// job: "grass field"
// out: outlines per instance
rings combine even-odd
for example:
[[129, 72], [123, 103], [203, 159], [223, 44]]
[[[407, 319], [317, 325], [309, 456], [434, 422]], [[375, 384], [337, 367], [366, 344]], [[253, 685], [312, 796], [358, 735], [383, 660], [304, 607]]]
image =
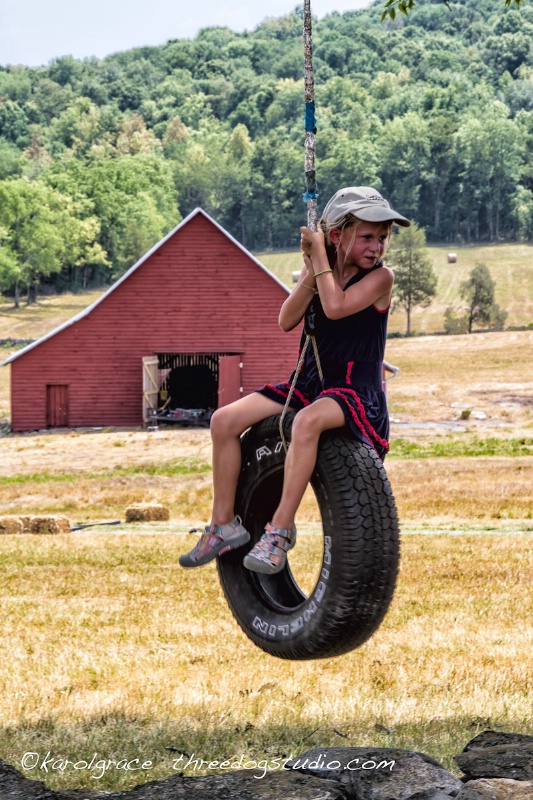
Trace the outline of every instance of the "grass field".
[[[210, 442], [207, 430], [117, 430], [48, 432], [0, 436], [0, 513], [66, 514], [73, 524], [124, 519], [124, 507], [136, 501], [157, 501], [169, 506], [172, 522], [95, 528], [60, 536], [2, 536], [0, 540], [2, 638], [0, 648], [0, 757], [21, 770], [24, 753], [52, 754], [58, 765], [97, 757], [98, 769], [25, 770], [52, 788], [123, 789], [181, 770], [189, 756], [207, 760], [247, 758], [268, 763], [316, 747], [364, 744], [422, 750], [456, 771], [452, 758], [479, 731], [490, 728], [533, 734], [533, 642], [531, 585], [533, 581], [533, 379], [529, 370], [533, 331], [388, 340], [387, 357], [401, 369], [389, 386], [393, 441], [386, 465], [397, 502], [403, 533], [401, 574], [392, 606], [381, 628], [363, 647], [343, 657], [315, 662], [279, 662], [256, 649], [239, 630], [225, 604], [213, 564], [198, 571], [180, 570], [176, 557], [191, 546], [188, 527], [205, 524], [211, 500]], [[309, 492], [299, 512], [299, 544], [291, 553], [291, 564], [303, 588], [312, 588], [321, 539], [316, 503]], [[59, 319], [79, 297], [50, 298], [15, 317], [19, 338], [34, 338], [32, 322]], [[103, 760], [138, 759], [152, 764], [142, 773], [102, 765]], [[0, 371], [0, 416], [8, 416], [8, 368]], [[14, 335], [6, 322], [1, 339]]]
[[[506, 326], [526, 326], [533, 323], [533, 245], [500, 244], [496, 245], [461, 247], [429, 247], [428, 252], [438, 278], [437, 294], [429, 307], [413, 309], [411, 327], [413, 332], [430, 333], [444, 330], [444, 311], [451, 305], [457, 312], [461, 307], [460, 286], [477, 262], [482, 262], [487, 265], [496, 284], [495, 298], [500, 307], [508, 312]], [[301, 255], [299, 251], [283, 253], [264, 253], [257, 256], [262, 263], [290, 287], [291, 272], [301, 269]], [[406, 328], [406, 313], [397, 307], [390, 316], [389, 331], [404, 333]], [[451, 251], [457, 254], [457, 262], [449, 265], [447, 255]]]
[[[196, 572], [183, 572], [176, 564], [177, 554], [189, 546], [186, 536], [170, 535], [167, 526], [151, 534], [137, 528], [128, 534], [85, 533], [53, 537], [11, 536], [2, 540], [2, 599], [3, 634], [0, 663], [0, 756], [20, 769], [26, 751], [76, 761], [135, 759], [154, 763], [143, 775], [112, 768], [107, 771], [26, 771], [28, 777], [46, 781], [49, 786], [114, 790], [172, 774], [192, 756], [206, 760], [286, 758], [313, 747], [363, 745], [398, 747], [426, 752], [456, 772], [452, 758], [480, 730], [492, 728], [533, 734], [533, 633], [531, 629], [533, 564], [531, 535], [404, 535], [401, 576], [394, 602], [381, 628], [365, 646], [341, 658], [310, 662], [279, 662], [256, 649], [239, 630], [225, 605], [213, 565]], [[304, 566], [317, 536], [303, 535], [293, 553]]]

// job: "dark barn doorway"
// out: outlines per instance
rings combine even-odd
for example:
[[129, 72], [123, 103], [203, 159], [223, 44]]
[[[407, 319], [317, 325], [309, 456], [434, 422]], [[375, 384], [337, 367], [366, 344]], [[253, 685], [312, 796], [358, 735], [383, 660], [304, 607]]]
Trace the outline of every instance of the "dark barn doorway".
[[236, 399], [241, 396], [241, 355], [212, 353], [208, 354], [190, 354], [164, 353], [157, 356], [158, 383], [159, 387], [156, 418], [160, 421], [194, 425], [206, 425], [215, 409]]

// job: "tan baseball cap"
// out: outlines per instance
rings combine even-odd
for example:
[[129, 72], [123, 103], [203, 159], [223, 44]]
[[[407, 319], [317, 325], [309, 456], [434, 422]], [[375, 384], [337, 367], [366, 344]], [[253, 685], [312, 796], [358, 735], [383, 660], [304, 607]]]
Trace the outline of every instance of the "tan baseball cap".
[[324, 208], [321, 218], [329, 225], [334, 225], [335, 221], [339, 221], [347, 214], [352, 214], [361, 220], [368, 222], [393, 222], [405, 227], [410, 226], [410, 221], [392, 209], [388, 201], [382, 197], [378, 191], [370, 187], [347, 187], [336, 192]]

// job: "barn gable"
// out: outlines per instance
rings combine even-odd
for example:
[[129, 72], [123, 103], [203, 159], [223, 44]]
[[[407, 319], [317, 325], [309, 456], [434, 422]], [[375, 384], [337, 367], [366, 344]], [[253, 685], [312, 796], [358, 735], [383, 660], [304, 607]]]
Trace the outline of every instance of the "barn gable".
[[[157, 401], [157, 390], [172, 369], [196, 366], [211, 370], [215, 401], [219, 406], [268, 382], [286, 381], [296, 361], [299, 332], [282, 333], [277, 324], [279, 309], [289, 292], [286, 287], [201, 209], [196, 209], [89, 307], [53, 331], [10, 357], [12, 394], [12, 429], [17, 431], [58, 426], [140, 425], [143, 421], [143, 359], [145, 407], [147, 394]], [[193, 393], [200, 371], [189, 370], [189, 394]]]

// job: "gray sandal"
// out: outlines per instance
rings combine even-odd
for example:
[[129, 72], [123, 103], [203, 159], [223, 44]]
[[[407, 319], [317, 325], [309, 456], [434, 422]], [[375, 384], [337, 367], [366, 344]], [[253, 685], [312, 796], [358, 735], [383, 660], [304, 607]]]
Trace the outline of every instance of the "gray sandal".
[[244, 559], [243, 563], [245, 567], [253, 571], [264, 574], [274, 574], [282, 571], [286, 565], [287, 553], [296, 543], [296, 527], [289, 529], [276, 528], [271, 523], [267, 523], [265, 530], [260, 539]]
[[[234, 520], [224, 525], [210, 525], [206, 527], [195, 547], [188, 553], [179, 557], [179, 562], [182, 567], [197, 567], [205, 564], [228, 551], [242, 546], [248, 543], [250, 539], [250, 535], [243, 525], [240, 517], [236, 516]], [[195, 528], [190, 532], [196, 532]]]

